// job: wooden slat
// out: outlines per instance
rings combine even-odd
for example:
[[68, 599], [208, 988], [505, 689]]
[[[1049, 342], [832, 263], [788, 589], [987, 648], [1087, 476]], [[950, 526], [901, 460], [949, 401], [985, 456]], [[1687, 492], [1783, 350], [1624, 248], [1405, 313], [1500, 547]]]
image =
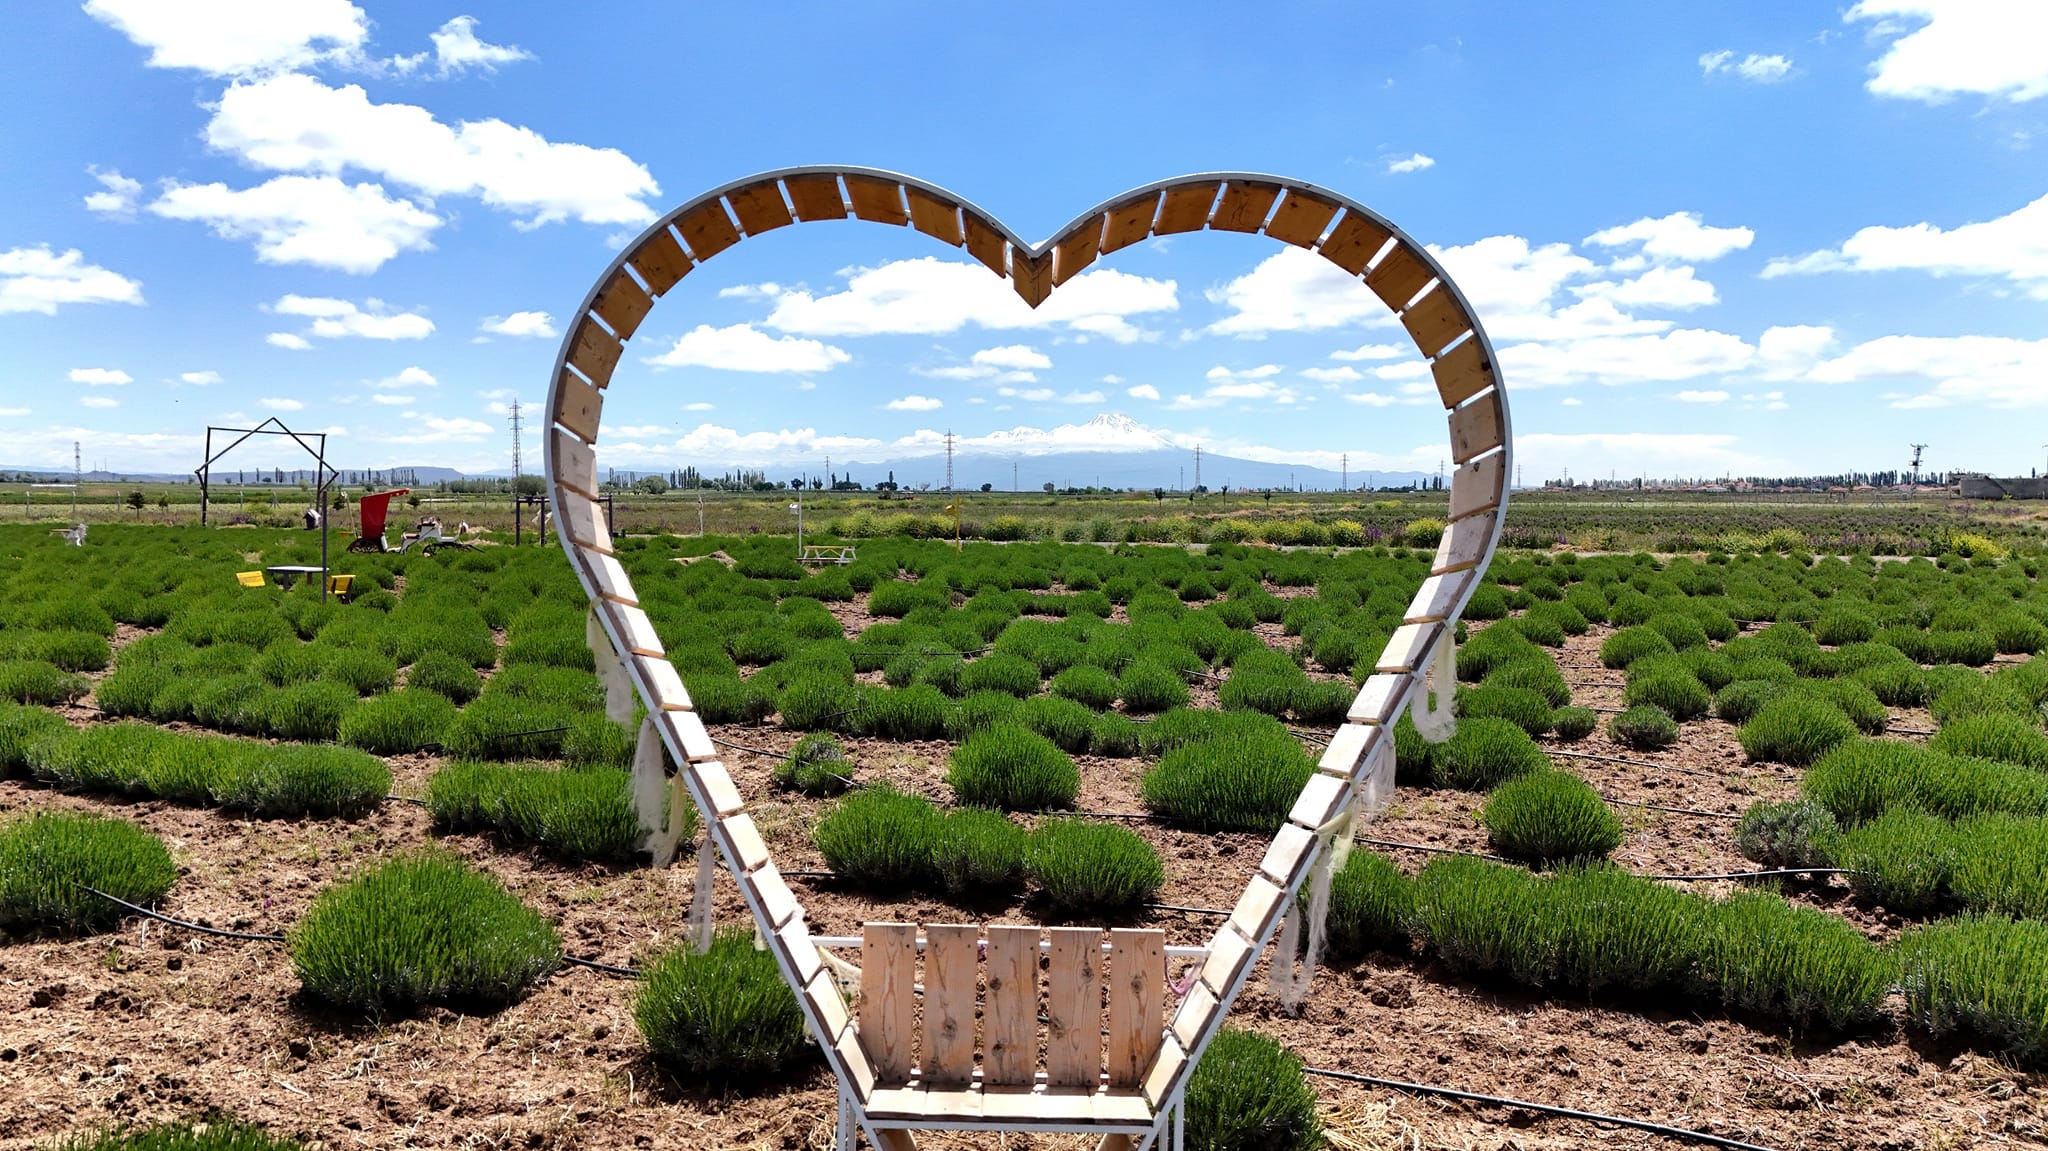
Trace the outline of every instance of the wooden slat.
[[1475, 517], [1466, 518], [1452, 523], [1445, 534], [1434, 559], [1431, 570], [1435, 574], [1462, 570], [1475, 567], [1484, 561], [1487, 546], [1491, 538], [1493, 526], [1491, 517]]
[[995, 227], [975, 214], [963, 210], [964, 242], [970, 255], [1000, 276], [1008, 276], [1007, 259], [1008, 241]]
[[1109, 1023], [1107, 1046], [1107, 1067], [1110, 1087], [1136, 1087], [1156, 1054], [1162, 1033], [1165, 1002], [1165, 937], [1160, 929], [1111, 929], [1106, 981], [1108, 989]]
[[1013, 245], [1011, 251], [1011, 278], [1016, 291], [1034, 309], [1046, 299], [1052, 289], [1051, 273], [1052, 267], [1052, 254], [1048, 253], [1034, 258]]
[[1366, 680], [1347, 715], [1347, 721], [1355, 723], [1385, 724], [1391, 721], [1410, 686], [1410, 677], [1398, 674], [1375, 674]]
[[1295, 189], [1288, 189], [1264, 229], [1267, 235], [1302, 248], [1313, 248], [1336, 213], [1338, 204]]
[[1209, 222], [1210, 229], [1217, 230], [1251, 233], [1260, 230], [1280, 191], [1278, 185], [1233, 180], [1227, 184], [1222, 198]]
[[711, 200], [675, 221], [676, 230], [697, 262], [701, 263], [739, 242], [740, 234], [731, 219], [722, 200]]
[[691, 711], [692, 705], [690, 698], [673, 666], [664, 659], [646, 661], [639, 665], [642, 676], [648, 687], [651, 698], [648, 702], [650, 709], [656, 711]]
[[981, 1093], [981, 1119], [988, 1122], [1018, 1124], [1033, 1122], [1037, 1118], [1044, 1097], [1030, 1088], [1017, 1086], [994, 1086]]
[[1348, 798], [1348, 780], [1320, 773], [1311, 777], [1304, 786], [1289, 814], [1289, 822], [1313, 830], [1324, 826], [1337, 817]]
[[1431, 366], [1443, 404], [1447, 409], [1455, 407], [1493, 384], [1493, 374], [1479, 340], [1475, 339], [1461, 344], [1433, 362]]
[[846, 174], [844, 180], [855, 215], [864, 220], [901, 226], [908, 222], [908, 216], [904, 206], [901, 186], [894, 181], [869, 176]]
[[1505, 453], [1495, 453], [1470, 462], [1456, 471], [1453, 476], [1450, 518], [1455, 520], [1497, 508], [1502, 498], [1505, 475]]
[[872, 1133], [878, 1142], [875, 1151], [917, 1151], [918, 1146], [914, 1135], [910, 1130], [896, 1129], [877, 1129]]
[[[984, 1117], [986, 1113], [986, 1097], [1005, 1092], [1002, 1088], [980, 1089], [969, 1086], [949, 1088], [931, 1088], [923, 1104], [925, 1117], [936, 1120], [973, 1121]], [[1006, 1089], [1020, 1091], [1029, 1099], [1029, 1088]]]
[[[1278, 886], [1260, 876], [1254, 875], [1234, 907], [1228, 923], [1248, 939], [1263, 940], [1284, 910], [1285, 894]], [[1315, 786], [1319, 780], [1313, 776], [1308, 786]]]
[[837, 981], [830, 972], [821, 971], [805, 986], [804, 994], [823, 1026], [824, 1038], [829, 1042], [836, 1042], [845, 1032], [850, 1023], [851, 1017]]
[[1164, 235], [1196, 231], [1205, 227], [1221, 182], [1209, 181], [1168, 188], [1165, 193], [1158, 218], [1153, 228], [1153, 235]]
[[1155, 1111], [1165, 1106], [1178, 1088], [1187, 1066], [1187, 1052], [1176, 1039], [1166, 1037], [1152, 1067], [1147, 1071], [1143, 1085], [1144, 1096]]
[[843, 219], [848, 215], [837, 175], [828, 173], [790, 176], [784, 182], [797, 218], [804, 221]]
[[606, 608], [617, 627], [618, 635], [628, 654], [649, 656], [657, 658], [663, 656], [664, 652], [658, 636], [648, 616], [640, 608], [617, 604], [605, 604]]
[[728, 193], [727, 198], [741, 227], [749, 237], [793, 223], [793, 218], [783, 198], [779, 183], [772, 180]]
[[[1348, 778], [1356, 769], [1362, 758], [1366, 746], [1376, 729], [1370, 725], [1346, 723], [1338, 726], [1317, 764], [1317, 771]], [[1287, 834], [1284, 827], [1281, 834]]]
[[868, 923], [863, 926], [860, 993], [857, 1008], [860, 1046], [867, 1052], [881, 1081], [894, 1085], [908, 1079], [913, 1065], [913, 1027], [915, 1006], [916, 925], [901, 923]]
[[673, 731], [685, 762], [695, 764], [718, 758], [718, 752], [699, 717], [692, 711], [662, 711], [658, 718], [658, 722], [668, 725]]
[[1425, 261], [1405, 245], [1396, 244], [1367, 274], [1366, 283], [1392, 310], [1401, 311], [1434, 277], [1434, 273]]
[[1484, 394], [1452, 412], [1448, 420], [1453, 462], [1460, 465], [1501, 446], [1503, 439], [1503, 424], [1498, 390]]
[[770, 862], [768, 850], [751, 815], [743, 812], [719, 822], [720, 832], [726, 837], [729, 855], [742, 872], [751, 872]]
[[[864, 1111], [870, 1119], [913, 1121], [922, 1120], [928, 1113], [928, 1090], [923, 1085], [900, 1087], [878, 1086], [868, 1099]], [[880, 1082], [889, 1082], [887, 1076], [881, 1076]]]
[[693, 263], [671, 231], [664, 227], [649, 237], [629, 258], [654, 296], [662, 295], [693, 269]]
[[923, 1049], [919, 1064], [924, 1079], [931, 1083], [962, 1083], [972, 1077], [976, 1024], [978, 925], [969, 924], [928, 924], [925, 930]]
[[557, 501], [557, 520], [559, 528], [567, 533], [572, 542], [608, 555], [614, 552], [609, 530], [594, 501], [570, 490], [566, 488]]
[[1208, 1025], [1219, 1005], [1217, 997], [1206, 987], [1197, 982], [1175, 1012], [1171, 1025], [1171, 1030], [1177, 1042], [1188, 1049], [1195, 1045], [1201, 1033]]
[[566, 487], [593, 497], [597, 494], [598, 484], [595, 478], [595, 453], [591, 446], [567, 431], [557, 428], [552, 431], [555, 454], [556, 479]]
[[577, 554], [588, 567], [597, 592], [602, 598], [636, 606], [638, 602], [630, 581], [623, 568], [612, 556], [580, 548]]
[[1315, 840], [1313, 833], [1305, 829], [1289, 824], [1281, 827], [1260, 863], [1259, 872], [1278, 885], [1284, 887], [1291, 885], [1295, 877], [1309, 865]]
[[1099, 1079], [1102, 1059], [1101, 1028], [1101, 996], [1099, 980], [1101, 932], [1095, 928], [1051, 927], [1046, 992], [1047, 1039], [1046, 1072], [1049, 1086], [1095, 1086]]
[[760, 901], [761, 910], [771, 930], [778, 930], [797, 920], [800, 914], [800, 907], [793, 893], [772, 862], [746, 876], [743, 881], [753, 887]]
[[835, 1052], [851, 1081], [849, 1084], [857, 1095], [864, 1099], [873, 1092], [876, 1082], [876, 1073], [862, 1046], [862, 1037], [854, 1031], [842, 1035], [835, 1047]]
[[1414, 303], [1401, 317], [1402, 323], [1424, 356], [1434, 357], [1471, 328], [1470, 320], [1450, 292], [1439, 286]]
[[1037, 1023], [1038, 1015], [1039, 928], [1032, 926], [990, 925], [987, 930], [986, 996], [983, 1019], [983, 1074], [985, 1083], [1027, 1085], [1033, 1082], [1038, 1059]]
[[622, 344], [593, 319], [585, 316], [580, 323], [568, 362], [594, 384], [601, 388], [607, 385], [623, 350]]
[[1373, 258], [1392, 237], [1392, 232], [1370, 217], [1349, 208], [1317, 250], [1320, 254], [1353, 275], [1361, 275]]
[[800, 984], [810, 984], [824, 968], [810, 932], [799, 917], [772, 936], [776, 946], [787, 959]]
[[1254, 944], [1227, 923], [1219, 929], [1211, 941], [1209, 954], [1200, 971], [1199, 979], [1220, 998], [1229, 993], [1250, 963], [1254, 952]]
[[1440, 622], [1422, 622], [1418, 623], [1405, 623], [1396, 629], [1378, 658], [1375, 671], [1382, 673], [1397, 673], [1419, 669], [1428, 661], [1444, 625]]
[[685, 769], [701, 788], [714, 816], [723, 819], [740, 813], [744, 804], [726, 768], [720, 761], [707, 761], [688, 765]]
[[[1433, 575], [1424, 581], [1413, 598], [1404, 616], [1406, 623], [1448, 619], [1458, 598], [1473, 576], [1466, 573], [1450, 573], [1443, 575]], [[1454, 487], [1454, 504], [1456, 499], [1456, 492]]]
[[623, 267], [612, 278], [594, 300], [592, 308], [614, 332], [621, 341], [630, 340], [653, 305], [653, 299]]
[[1160, 194], [1156, 191], [1109, 209], [1099, 252], [1106, 255], [1145, 239], [1150, 235], [1153, 221], [1158, 209]]
[[1154, 1112], [1138, 1090], [1113, 1089], [1093, 1094], [1092, 1099], [1092, 1115], [1096, 1123], [1104, 1125], [1114, 1124], [1119, 1125], [1148, 1124], [1154, 1119]]
[[1053, 282], [1056, 287], [1071, 279], [1093, 262], [1099, 249], [1104, 217], [1096, 216], [1084, 222], [1076, 229], [1060, 239], [1054, 248]]
[[915, 229], [950, 245], [960, 246], [964, 238], [959, 209], [957, 205], [939, 199], [916, 187], [905, 185], [905, 195], [908, 202], [910, 222]]

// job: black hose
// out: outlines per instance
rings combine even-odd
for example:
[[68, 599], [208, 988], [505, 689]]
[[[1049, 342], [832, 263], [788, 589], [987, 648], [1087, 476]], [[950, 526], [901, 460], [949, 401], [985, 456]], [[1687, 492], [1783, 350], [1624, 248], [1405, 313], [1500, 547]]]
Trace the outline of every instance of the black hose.
[[136, 914], [174, 926], [208, 935], [250, 941], [273, 942], [283, 942], [286, 937], [280, 934], [265, 934], [247, 933], [214, 928], [174, 918], [126, 901], [84, 884], [78, 884], [81, 889], [114, 903]]
[[1857, 874], [1853, 870], [1834, 868], [1792, 868], [1706, 875], [1657, 875], [1644, 877], [1650, 879], [1680, 882], [1726, 880], [1743, 880], [1795, 875], [1846, 875]]
[[638, 969], [610, 965], [565, 954], [561, 957], [563, 963], [587, 968], [606, 973], [629, 977], [639, 977], [641, 973]]
[[1352, 1073], [1304, 1066], [1303, 1073], [1392, 1089], [1412, 1094], [1440, 1096], [1497, 1106], [1523, 1109], [1577, 1120], [1618, 1125], [1679, 1139], [1743, 1151], [1773, 1151], [1769, 1148], [1704, 1132], [1669, 1126], [1648, 1121], [1607, 1115], [1430, 1085], [1419, 1084]]

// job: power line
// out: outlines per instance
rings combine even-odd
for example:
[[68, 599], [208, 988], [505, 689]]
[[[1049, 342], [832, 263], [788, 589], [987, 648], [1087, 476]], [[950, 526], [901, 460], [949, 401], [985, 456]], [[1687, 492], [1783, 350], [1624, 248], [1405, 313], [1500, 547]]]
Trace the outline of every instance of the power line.
[[512, 457], [514, 481], [522, 474], [522, 418], [520, 402], [515, 398], [510, 405], [509, 423], [512, 432], [513, 448]]

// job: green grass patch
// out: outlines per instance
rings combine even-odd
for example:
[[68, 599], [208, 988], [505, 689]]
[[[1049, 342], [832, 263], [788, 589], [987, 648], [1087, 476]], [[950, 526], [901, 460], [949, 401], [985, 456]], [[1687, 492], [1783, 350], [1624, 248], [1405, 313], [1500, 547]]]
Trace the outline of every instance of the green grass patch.
[[1404, 952], [1409, 948], [1411, 923], [1415, 913], [1416, 897], [1414, 882], [1385, 857], [1369, 850], [1355, 849], [1332, 878], [1327, 925], [1328, 946], [1332, 955], [1341, 959], [1361, 956], [1376, 950]]
[[1186, 1098], [1186, 1135], [1190, 1146], [1211, 1151], [1308, 1151], [1324, 1144], [1314, 1093], [1306, 1081], [1301, 1059], [1274, 1040], [1254, 1032], [1225, 1028], [1210, 1042], [1189, 1080]]
[[1831, 702], [1802, 693], [1788, 691], [1768, 702], [1739, 729], [1738, 740], [1749, 760], [1776, 762], [1798, 767], [1808, 766], [1836, 747], [1856, 737], [1858, 730], [1853, 721]]
[[692, 1077], [740, 1085], [779, 1075], [808, 1060], [816, 1048], [807, 1035], [804, 1015], [769, 951], [756, 949], [750, 929], [730, 927], [718, 930], [709, 949], [699, 955], [682, 948], [658, 956], [644, 967], [633, 1006], [633, 1016], [653, 1058]]
[[2037, 770], [2048, 770], [2048, 735], [2044, 735], [2038, 723], [2019, 716], [2000, 712], [1989, 712], [1957, 718], [1944, 725], [1928, 743], [1933, 750], [1961, 756], [1972, 756], [2020, 765]]
[[893, 891], [933, 886], [937, 879], [934, 850], [943, 829], [944, 816], [921, 796], [902, 793], [887, 784], [879, 784], [848, 794], [820, 819], [813, 832], [813, 842], [836, 875], [856, 884], [880, 891]]
[[832, 796], [840, 794], [852, 786], [853, 767], [840, 741], [829, 733], [809, 733], [798, 740], [789, 754], [775, 765], [773, 776], [778, 785], [815, 796]]
[[176, 882], [177, 868], [160, 839], [128, 821], [87, 814], [38, 812], [0, 824], [0, 931], [19, 936], [43, 931], [61, 934], [90, 933], [112, 929], [127, 913], [118, 906], [83, 889], [87, 886], [141, 906], [162, 898]]
[[1141, 658], [1125, 669], [1119, 682], [1119, 694], [1129, 712], [1143, 714], [1156, 713], [1187, 706], [1189, 689], [1182, 675], [1172, 668], [1145, 658]]
[[1433, 770], [1437, 786], [1470, 791], [1489, 791], [1506, 781], [1549, 769], [1549, 759], [1526, 731], [1505, 719], [1483, 718], [1460, 719], [1452, 736], [1433, 749]]
[[305, 1144], [294, 1139], [273, 1137], [260, 1127], [217, 1117], [190, 1120], [139, 1127], [120, 1127], [72, 1137], [54, 1145], [51, 1151], [305, 1151]]
[[1574, 742], [1588, 737], [1598, 728], [1598, 714], [1586, 707], [1561, 707], [1552, 712], [1553, 726], [1556, 737], [1563, 741]]
[[2030, 1068], [2048, 1064], [2048, 924], [1991, 915], [1971, 915], [1905, 931], [1895, 945], [1910, 1021], [1939, 1039], [1955, 1036], [2000, 1050]]
[[[1276, 831], [1314, 771], [1314, 762], [1297, 739], [1278, 722], [1257, 713], [1209, 713], [1213, 718], [1200, 720], [1201, 712], [1172, 712], [1155, 721], [1146, 735], [1172, 741], [1141, 780], [1141, 797], [1146, 810], [1180, 824], [1212, 830]], [[1187, 731], [1158, 731], [1163, 726]]]
[[1736, 846], [1741, 855], [1767, 869], [1791, 869], [1824, 868], [1832, 866], [1829, 848], [1840, 829], [1836, 818], [1826, 806], [1810, 797], [1781, 803], [1757, 803], [1747, 810], [1736, 828]]
[[1009, 897], [1022, 888], [1027, 874], [1027, 833], [1001, 812], [985, 808], [960, 808], [945, 815], [933, 848], [933, 863], [940, 881], [949, 897], [957, 901]]
[[28, 705], [57, 706], [70, 703], [84, 696], [91, 688], [90, 682], [82, 676], [65, 671], [51, 663], [37, 659], [0, 659], [0, 699]]
[[457, 716], [457, 706], [443, 695], [423, 689], [409, 688], [363, 701], [347, 712], [338, 727], [339, 742], [380, 755], [407, 754], [439, 746], [445, 733]]
[[[508, 844], [535, 846], [566, 859], [622, 860], [637, 852], [642, 835], [631, 800], [629, 772], [615, 768], [562, 768], [477, 762], [456, 762], [438, 770], [428, 782], [427, 804], [437, 826], [447, 830], [488, 830]], [[684, 813], [682, 838], [694, 835], [696, 812], [692, 805]]]
[[1623, 838], [1622, 824], [1596, 792], [1576, 775], [1548, 769], [1504, 782], [1493, 792], [1479, 814], [1494, 851], [1509, 858], [1545, 865], [1606, 856], [1619, 846]]
[[1056, 818], [1043, 821], [1028, 837], [1029, 868], [1050, 906], [1060, 914], [1070, 916], [1109, 916], [1124, 912], [1152, 899], [1164, 881], [1164, 868], [1156, 852], [1142, 837], [1123, 827], [1075, 818]]
[[968, 736], [953, 751], [947, 780], [959, 803], [1021, 811], [1033, 811], [1072, 806], [1079, 782], [1078, 771], [1072, 759], [1048, 738], [1018, 726], [995, 726]]
[[1608, 727], [1610, 736], [1617, 742], [1636, 750], [1660, 750], [1676, 743], [1679, 737], [1679, 725], [1670, 715], [1654, 704], [1638, 704], [1611, 718]]

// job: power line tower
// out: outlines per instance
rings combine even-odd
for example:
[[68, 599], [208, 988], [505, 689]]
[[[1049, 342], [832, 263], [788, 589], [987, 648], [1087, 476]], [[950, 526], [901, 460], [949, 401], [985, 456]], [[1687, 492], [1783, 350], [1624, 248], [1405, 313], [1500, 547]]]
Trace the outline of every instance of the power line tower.
[[949, 428], [945, 435], [946, 464], [945, 485], [944, 490], [951, 492], [954, 487], [954, 459], [955, 437]]
[[77, 511], [79, 487], [82, 482], [82, 474], [80, 445], [78, 441], [74, 441], [74, 475], [72, 509], [72, 515], [73, 523], [77, 522]]
[[1194, 448], [1194, 490], [1198, 492], [1202, 489], [1201, 474], [1201, 447], [1199, 443]]
[[1924, 449], [1928, 445], [1920, 443], [1910, 444], [1912, 451], [1911, 467], [1913, 487], [1918, 488], [1920, 480], [1920, 472]]
[[510, 404], [509, 423], [512, 434], [512, 469], [515, 482], [522, 473], [522, 414], [520, 402], [515, 398]]
[[1342, 490], [1349, 491], [1348, 480], [1348, 452], [1340, 456], [1341, 478]]

